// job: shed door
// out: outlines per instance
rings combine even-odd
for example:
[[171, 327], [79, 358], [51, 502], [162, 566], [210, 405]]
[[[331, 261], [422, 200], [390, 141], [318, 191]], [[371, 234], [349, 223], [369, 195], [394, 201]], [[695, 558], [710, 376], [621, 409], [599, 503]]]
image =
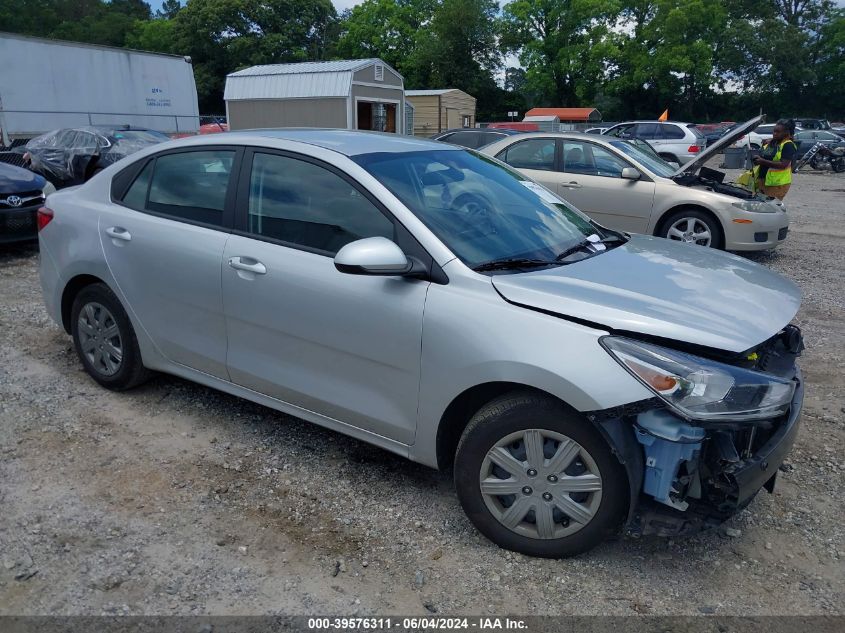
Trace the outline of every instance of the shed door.
[[447, 129], [450, 129], [462, 127], [462, 120], [460, 112], [458, 109], [451, 108], [447, 108]]

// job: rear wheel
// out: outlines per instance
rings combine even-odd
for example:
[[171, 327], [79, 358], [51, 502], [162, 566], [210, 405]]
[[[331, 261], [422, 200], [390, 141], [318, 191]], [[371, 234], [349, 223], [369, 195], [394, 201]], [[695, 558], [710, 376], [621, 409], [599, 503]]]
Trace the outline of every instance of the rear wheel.
[[664, 160], [668, 162], [672, 162], [676, 163], [680, 165], [681, 163], [675, 155], [667, 153], [660, 153], [659, 156]]
[[624, 471], [597, 430], [586, 420], [551, 398], [526, 393], [506, 395], [489, 403], [474, 416], [461, 438], [455, 459], [455, 484], [462, 507], [475, 526], [489, 539], [503, 548], [534, 556], [557, 558], [575, 555], [591, 549], [618, 530], [627, 508], [628, 486]]
[[658, 235], [664, 238], [708, 247], [721, 248], [723, 243], [723, 237], [721, 227], [716, 219], [707, 213], [694, 209], [682, 209], [673, 213], [664, 220]]
[[74, 300], [71, 313], [71, 332], [77, 353], [87, 373], [97, 382], [106, 388], [118, 391], [129, 389], [142, 383], [151, 376], [151, 372], [143, 366], [136, 336], [126, 313], [116, 296], [106, 285], [101, 283], [87, 286], [81, 290]]

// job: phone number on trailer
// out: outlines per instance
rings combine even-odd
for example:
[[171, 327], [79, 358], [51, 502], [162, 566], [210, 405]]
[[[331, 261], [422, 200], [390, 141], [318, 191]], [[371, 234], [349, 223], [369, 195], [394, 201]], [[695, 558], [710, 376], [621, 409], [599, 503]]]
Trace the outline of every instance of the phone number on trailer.
[[389, 618], [368, 618], [364, 617], [358, 618], [308, 618], [308, 630], [389, 630], [393, 629], [402, 630], [453, 630], [478, 628], [477, 623], [472, 623], [466, 618], [405, 618], [401, 619]]

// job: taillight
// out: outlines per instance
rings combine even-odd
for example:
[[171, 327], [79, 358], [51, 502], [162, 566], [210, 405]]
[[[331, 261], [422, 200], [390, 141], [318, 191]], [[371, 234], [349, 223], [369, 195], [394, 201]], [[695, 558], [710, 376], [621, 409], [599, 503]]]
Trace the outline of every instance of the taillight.
[[691, 145], [688, 149], [688, 152], [693, 153], [697, 153], [699, 152], [701, 148], [699, 146], [695, 145]]
[[54, 212], [50, 209], [46, 207], [40, 207], [37, 212], [37, 228], [39, 232], [45, 228], [50, 222], [54, 216]]

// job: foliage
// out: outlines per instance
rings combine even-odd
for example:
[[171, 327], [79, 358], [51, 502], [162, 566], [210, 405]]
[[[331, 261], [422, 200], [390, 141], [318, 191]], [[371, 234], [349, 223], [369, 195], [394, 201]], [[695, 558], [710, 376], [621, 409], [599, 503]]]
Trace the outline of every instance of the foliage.
[[506, 120], [506, 112], [536, 106], [597, 106], [607, 120], [655, 116], [668, 107], [673, 119], [737, 120], [762, 109], [771, 117], [789, 115], [845, 117], [845, 11], [829, 0], [510, 0], [500, 9], [497, 0], [367, 0], [338, 16], [330, 0], [186, 0], [166, 0], [154, 15], [144, 0], [0, 0], [0, 23], [3, 31], [192, 56], [202, 111], [221, 111], [225, 75], [249, 65], [323, 59], [380, 57], [404, 75], [406, 88], [459, 88], [477, 97], [478, 120]]

